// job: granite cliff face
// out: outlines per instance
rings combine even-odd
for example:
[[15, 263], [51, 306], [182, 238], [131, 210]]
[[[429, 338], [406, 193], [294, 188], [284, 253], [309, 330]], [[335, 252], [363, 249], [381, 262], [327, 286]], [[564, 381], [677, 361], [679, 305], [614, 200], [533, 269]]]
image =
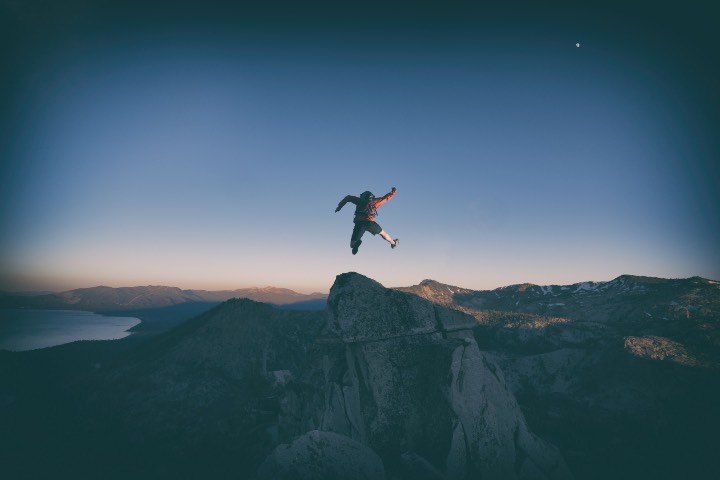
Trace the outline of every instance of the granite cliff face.
[[478, 349], [472, 330], [476, 323], [471, 316], [439, 306], [418, 297], [387, 289], [375, 281], [352, 272], [338, 276], [328, 298], [328, 316], [324, 339], [337, 342], [323, 357], [324, 387], [325, 399], [320, 429], [342, 434], [370, 447], [382, 457], [390, 473], [409, 476], [420, 471], [425, 475], [449, 478], [571, 478], [558, 451], [531, 433], [513, 395], [508, 389], [500, 367]]

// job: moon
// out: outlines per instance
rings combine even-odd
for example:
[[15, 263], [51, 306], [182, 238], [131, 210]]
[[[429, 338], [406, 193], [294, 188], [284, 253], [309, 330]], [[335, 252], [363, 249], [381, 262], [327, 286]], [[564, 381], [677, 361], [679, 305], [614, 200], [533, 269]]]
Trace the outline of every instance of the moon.
[[576, 47], [579, 48], [580, 47], [580, 43], [576, 43]]

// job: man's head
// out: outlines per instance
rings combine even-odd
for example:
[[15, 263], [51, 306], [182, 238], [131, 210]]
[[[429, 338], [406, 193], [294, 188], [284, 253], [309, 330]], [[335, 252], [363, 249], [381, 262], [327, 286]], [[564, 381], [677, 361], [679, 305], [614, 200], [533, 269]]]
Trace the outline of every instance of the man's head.
[[373, 194], [369, 191], [365, 191], [360, 195], [360, 199], [363, 201], [369, 202], [375, 198]]

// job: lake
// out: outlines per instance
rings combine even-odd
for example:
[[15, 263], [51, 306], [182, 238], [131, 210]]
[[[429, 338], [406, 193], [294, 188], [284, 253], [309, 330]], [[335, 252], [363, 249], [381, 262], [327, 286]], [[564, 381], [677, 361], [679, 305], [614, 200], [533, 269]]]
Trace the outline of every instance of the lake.
[[131, 334], [127, 330], [140, 323], [139, 318], [106, 316], [84, 311], [44, 310], [10, 309], [0, 309], [0, 349], [15, 351], [32, 350], [54, 346], [81, 340], [114, 340], [123, 338]]

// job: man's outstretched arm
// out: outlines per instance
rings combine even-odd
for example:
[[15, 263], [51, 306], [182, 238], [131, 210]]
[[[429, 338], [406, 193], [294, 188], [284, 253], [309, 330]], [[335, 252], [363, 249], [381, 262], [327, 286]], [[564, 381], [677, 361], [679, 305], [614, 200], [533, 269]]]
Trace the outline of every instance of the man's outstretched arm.
[[378, 207], [382, 205], [392, 198], [396, 193], [397, 188], [393, 187], [392, 186], [391, 192], [388, 193], [384, 196], [378, 199], [377, 204], [376, 202], [376, 207]]
[[351, 195], [348, 195], [340, 201], [336, 209], [335, 210], [336, 213], [342, 209], [346, 203], [351, 202], [357, 204], [357, 201], [359, 201], [359, 198]]

